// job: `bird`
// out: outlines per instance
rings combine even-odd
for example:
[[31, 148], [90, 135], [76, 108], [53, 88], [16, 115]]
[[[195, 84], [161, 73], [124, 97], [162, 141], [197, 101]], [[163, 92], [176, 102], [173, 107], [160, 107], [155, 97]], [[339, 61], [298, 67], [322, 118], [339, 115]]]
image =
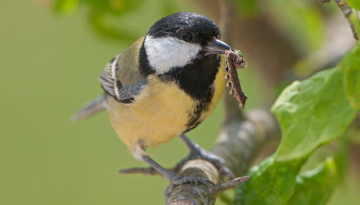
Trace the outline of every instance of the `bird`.
[[209, 18], [197, 13], [185, 11], [172, 14], [162, 18], [152, 25], [145, 36], [140, 38], [130, 46], [112, 59], [105, 67], [100, 75], [99, 80], [104, 93], [87, 104], [72, 117], [74, 121], [87, 118], [103, 110], [108, 110], [110, 122], [118, 136], [129, 149], [135, 159], [147, 163], [152, 168], [169, 180], [171, 184], [176, 185], [202, 180], [195, 177], [181, 176], [170, 170], [164, 168], [151, 158], [146, 151], [146, 147], [153, 147], [168, 142], [178, 136], [185, 142], [194, 156], [202, 158], [214, 163], [219, 169], [226, 170], [224, 160], [204, 150], [188, 138], [185, 133], [195, 128], [211, 114], [222, 95], [225, 85], [224, 75], [220, 71], [221, 56], [227, 50], [233, 50], [229, 45], [220, 40], [220, 33], [218, 25]]

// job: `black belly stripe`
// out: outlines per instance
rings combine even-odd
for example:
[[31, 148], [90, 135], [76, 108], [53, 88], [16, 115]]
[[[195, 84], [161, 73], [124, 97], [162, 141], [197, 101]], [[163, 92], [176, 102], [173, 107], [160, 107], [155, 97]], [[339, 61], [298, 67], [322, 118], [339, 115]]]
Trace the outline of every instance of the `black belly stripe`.
[[212, 99], [214, 94], [214, 89], [212, 85], [207, 91], [208, 95], [207, 93], [206, 98], [197, 101], [195, 108], [192, 112], [189, 113], [189, 120], [187, 124], [186, 123], [187, 128], [185, 132], [187, 132], [197, 127], [202, 121], [200, 120], [202, 113], [208, 111]]
[[210, 55], [195, 60], [191, 63], [181, 68], [176, 67], [172, 69], [168, 72], [164, 74], [157, 76], [164, 82], [168, 81], [172, 81], [177, 83], [180, 89], [181, 89], [187, 94], [195, 100], [196, 104], [193, 110], [188, 110], [189, 119], [187, 125], [186, 123], [187, 128], [185, 132], [193, 129], [201, 123], [200, 119], [202, 114], [203, 113], [208, 110], [214, 95], [214, 84], [220, 63], [220, 58], [216, 55]]

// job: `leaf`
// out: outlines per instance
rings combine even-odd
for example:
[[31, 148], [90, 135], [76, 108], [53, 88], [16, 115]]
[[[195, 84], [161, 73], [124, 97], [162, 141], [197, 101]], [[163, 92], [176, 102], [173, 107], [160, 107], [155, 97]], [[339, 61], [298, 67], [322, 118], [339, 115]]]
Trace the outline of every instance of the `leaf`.
[[93, 12], [88, 16], [90, 16], [89, 20], [92, 27], [100, 34], [106, 37], [119, 40], [126, 42], [132, 42], [136, 40], [133, 34], [129, 31], [125, 30], [125, 28], [120, 25], [119, 27], [118, 23], [117, 18], [114, 18], [113, 16], [106, 13], [98, 12]]
[[301, 166], [306, 160], [301, 159], [297, 160], [293, 160], [290, 162], [276, 162], [274, 155], [265, 160], [258, 166], [256, 166], [250, 170], [250, 180], [247, 182], [240, 185], [236, 193], [235, 205], [256, 205], [260, 204], [264, 205], [283, 204], [292, 196], [295, 183], [296, 176]]
[[320, 72], [309, 79], [299, 82], [295, 82], [285, 89], [279, 97], [272, 109], [279, 121], [282, 130], [283, 138], [276, 154], [276, 159], [282, 161], [300, 158], [308, 156], [314, 150], [321, 145], [329, 142], [342, 134], [356, 115], [357, 110], [349, 105], [350, 104], [344, 92], [344, 86], [342, 78], [344, 69], [337, 68]]
[[249, 17], [247, 18], [253, 17], [259, 13], [259, 9], [258, 2], [257, 2], [253, 0], [239, 0], [235, 1], [236, 6], [238, 10], [238, 14], [244, 17]]
[[326, 204], [331, 195], [331, 194], [338, 182], [339, 178], [337, 167], [333, 158], [330, 157], [317, 168], [316, 169], [299, 174], [296, 178], [296, 185], [294, 189], [294, 193], [288, 202], [288, 204], [295, 205], [303, 205], [314, 204], [319, 205]]
[[360, 1], [358, 0], [347, 0], [348, 4], [353, 8], [357, 10], [360, 10]]
[[[342, 77], [347, 73], [346, 77], [351, 74], [347, 67], [356, 67], [358, 64], [360, 44], [358, 44], [340, 63], [337, 68], [332, 69], [320, 72], [308, 79], [301, 82], [295, 82], [286, 88], [279, 97], [273, 107], [272, 110], [277, 116], [282, 132], [282, 140], [276, 153], [251, 170], [249, 174], [251, 178], [250, 181], [239, 186], [234, 204], [242, 204], [251, 205], [260, 204], [264, 205], [271, 204], [292, 204], [288, 201], [295, 200], [302, 184], [297, 184], [301, 178], [308, 180], [303, 186], [308, 186], [308, 183], [317, 178], [308, 179], [303, 175], [297, 176], [300, 169], [310, 155], [319, 147], [341, 136], [345, 130], [355, 117], [358, 110], [351, 105], [350, 99], [347, 98], [346, 90], [358, 92], [357, 83], [352, 83], [353, 78], [351, 77], [349, 82], [344, 83], [349, 79]], [[307, 195], [306, 201], [310, 201], [314, 200], [311, 195]]]
[[79, 3], [79, 0], [56, 0], [54, 6], [55, 13], [56, 12], [64, 15], [68, 15], [74, 13], [78, 7]]
[[[350, 50], [351, 55], [346, 56], [341, 62], [340, 66], [345, 70], [343, 77], [344, 84], [347, 97], [349, 100], [352, 107], [355, 108], [359, 109], [360, 107], [360, 54], [360, 44], [358, 44], [356, 48], [351, 51]], [[352, 56], [358, 56], [357, 58], [353, 58]]]
[[126, 13], [134, 10], [140, 6], [140, 4], [144, 1], [138, 0], [86, 0], [89, 5], [91, 5], [92, 9], [95, 11], [105, 13], [109, 13], [117, 15], [122, 15]]
[[359, 95], [360, 89], [359, 85], [360, 77], [360, 44], [357, 44], [343, 59], [340, 63], [337, 68], [320, 72], [312, 77], [300, 83], [295, 82], [286, 88], [282, 93], [272, 108], [278, 119], [282, 130], [283, 137], [282, 142], [277, 150], [276, 157], [279, 160], [287, 160], [304, 157], [308, 155], [319, 146], [329, 142], [342, 134], [350, 123], [355, 117], [360, 99]]

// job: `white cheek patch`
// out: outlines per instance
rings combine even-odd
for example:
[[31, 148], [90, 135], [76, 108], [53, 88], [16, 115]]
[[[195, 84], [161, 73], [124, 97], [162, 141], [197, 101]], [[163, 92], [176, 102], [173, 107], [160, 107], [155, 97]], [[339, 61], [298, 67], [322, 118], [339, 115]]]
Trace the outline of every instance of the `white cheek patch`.
[[171, 68], [178, 67], [182, 67], [190, 63], [192, 59], [196, 57], [198, 53], [201, 50], [201, 46], [192, 43], [188, 43], [179, 39], [172, 37], [168, 37], [154, 38], [151, 36], [146, 36], [144, 44], [150, 66], [155, 69], [156, 74], [162, 74], [168, 72]]

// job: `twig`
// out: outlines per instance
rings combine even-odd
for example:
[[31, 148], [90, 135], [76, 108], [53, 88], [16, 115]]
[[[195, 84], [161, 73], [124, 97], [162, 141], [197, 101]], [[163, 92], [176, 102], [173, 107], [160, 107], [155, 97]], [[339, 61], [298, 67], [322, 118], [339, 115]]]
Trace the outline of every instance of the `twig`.
[[[348, 4], [345, 0], [335, 0], [336, 3], [338, 7], [342, 12], [349, 23], [354, 37], [357, 40], [359, 40], [359, 38], [356, 30], [355, 27], [354, 23], [352, 21], [351, 16], [353, 12], [353, 10]], [[321, 0], [321, 3], [328, 3], [331, 1], [329, 0]]]
[[335, 0], [335, 1], [337, 5], [340, 9], [349, 23], [353, 34], [355, 39], [358, 40], [359, 40], [359, 38], [354, 25], [351, 19], [351, 15], [353, 12], [352, 8], [349, 6], [345, 0]]

